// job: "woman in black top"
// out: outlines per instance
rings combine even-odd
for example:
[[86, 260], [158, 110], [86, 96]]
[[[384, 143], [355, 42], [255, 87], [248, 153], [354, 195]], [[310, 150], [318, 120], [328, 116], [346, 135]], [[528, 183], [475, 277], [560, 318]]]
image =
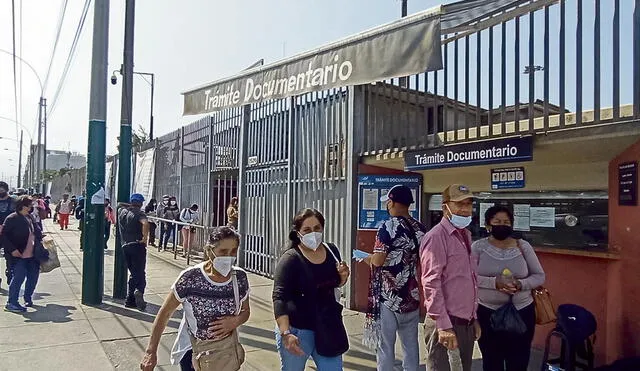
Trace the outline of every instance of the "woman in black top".
[[[345, 284], [349, 276], [349, 268], [345, 263], [340, 261], [339, 251], [335, 245], [323, 243], [322, 235], [325, 223], [323, 215], [315, 209], [304, 209], [293, 219], [293, 229], [289, 235], [290, 247], [279, 260], [274, 279], [273, 299], [274, 311], [277, 323], [276, 340], [281, 362], [281, 371], [303, 371], [308, 358], [312, 357], [319, 371], [342, 370], [342, 353], [347, 349], [343, 346], [334, 347], [342, 342], [348, 347], [341, 315], [341, 306], [336, 301], [335, 290]], [[318, 326], [318, 322], [335, 324], [335, 326]], [[323, 341], [331, 337], [331, 342]]]

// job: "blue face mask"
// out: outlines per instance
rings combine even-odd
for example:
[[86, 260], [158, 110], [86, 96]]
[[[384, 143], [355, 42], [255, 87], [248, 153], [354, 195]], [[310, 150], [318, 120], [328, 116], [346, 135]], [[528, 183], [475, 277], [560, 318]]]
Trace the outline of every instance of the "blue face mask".
[[472, 220], [472, 216], [462, 216], [452, 213], [448, 205], [445, 204], [445, 205], [449, 211], [451, 216], [450, 219], [451, 223], [457, 228], [459, 229], [463, 229], [467, 227], [471, 224]]

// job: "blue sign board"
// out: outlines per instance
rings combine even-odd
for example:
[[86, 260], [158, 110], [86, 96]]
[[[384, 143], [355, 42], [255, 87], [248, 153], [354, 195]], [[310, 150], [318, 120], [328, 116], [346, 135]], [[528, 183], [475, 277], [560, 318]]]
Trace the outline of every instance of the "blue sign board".
[[404, 154], [406, 170], [423, 170], [454, 167], [484, 165], [488, 164], [533, 161], [533, 137], [529, 136], [527, 137], [518, 137], [487, 141], [473, 142], [423, 150], [408, 151]]
[[512, 168], [492, 169], [491, 172], [491, 190], [508, 189], [516, 189], [525, 187], [525, 172], [524, 167], [516, 167]]
[[410, 206], [410, 215], [416, 219], [420, 220], [420, 207], [422, 187], [422, 175], [363, 175], [358, 177], [359, 216], [358, 217], [358, 229], [363, 230], [377, 230], [382, 224], [386, 220], [390, 217], [386, 208], [386, 203], [381, 202], [380, 198], [388, 193], [389, 189], [398, 184], [405, 185], [411, 189], [414, 197], [415, 203]]

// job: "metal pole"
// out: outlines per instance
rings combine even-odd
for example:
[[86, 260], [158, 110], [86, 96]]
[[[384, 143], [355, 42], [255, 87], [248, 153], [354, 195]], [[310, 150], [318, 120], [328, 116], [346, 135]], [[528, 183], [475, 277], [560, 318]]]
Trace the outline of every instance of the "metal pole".
[[[407, 16], [407, 1], [409, 0], [402, 0], [401, 7], [401, 17], [403, 18]], [[399, 80], [399, 84], [401, 87], [408, 88], [408, 78], [406, 77], [401, 77]]]
[[91, 90], [87, 160], [85, 214], [82, 238], [84, 248], [82, 286], [82, 304], [97, 305], [101, 304], [104, 290], [104, 199], [93, 200], [92, 196], [98, 192], [104, 185], [106, 142], [106, 119], [107, 97], [108, 58], [109, 14], [109, 0], [95, 0], [94, 19], [91, 85]]
[[154, 135], [153, 137], [154, 129], [154, 117], [153, 113], [154, 103], [154, 92], [155, 80], [155, 76], [152, 72], [151, 77], [151, 88], [150, 119], [150, 124], [149, 135], [150, 141], [153, 141]]
[[22, 161], [23, 153], [22, 155], [23, 147], [23, 130], [21, 130], [20, 133], [19, 154], [18, 169], [17, 188], [21, 188], [21, 179], [22, 165]]
[[[123, 60], [121, 71], [123, 77], [121, 111], [120, 139], [119, 144], [118, 188], [117, 197], [117, 202], [128, 202], [131, 189], [132, 135], [131, 119], [132, 115], [133, 73], [134, 30], [135, 10], [135, 0], [126, 0], [124, 45]], [[114, 274], [113, 293], [114, 298], [125, 299], [127, 292], [127, 271], [119, 231], [119, 226], [117, 226]]]
[[35, 188], [38, 183], [39, 185], [42, 177], [41, 170], [41, 154], [42, 132], [42, 106], [43, 100], [42, 95], [39, 100], [38, 107], [39, 105], [38, 114], [38, 133], [37, 137], [36, 158], [36, 177], [35, 182], [31, 185]]
[[45, 196], [46, 190], [46, 181], [44, 178], [44, 174], [47, 170], [47, 105], [46, 98], [42, 98], [43, 106], [43, 142], [44, 146], [43, 150], [44, 154], [43, 159], [43, 172], [42, 191], [42, 195]]

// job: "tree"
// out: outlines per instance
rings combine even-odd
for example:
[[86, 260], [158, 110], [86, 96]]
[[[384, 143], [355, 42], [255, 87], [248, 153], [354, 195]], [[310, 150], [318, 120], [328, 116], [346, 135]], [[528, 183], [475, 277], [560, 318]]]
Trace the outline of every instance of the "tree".
[[51, 181], [59, 175], [58, 171], [54, 170], [45, 170], [42, 175], [42, 179], [45, 181]]
[[[143, 126], [139, 125], [137, 129], [132, 131], [132, 148], [135, 148], [140, 146], [146, 143], [150, 142], [149, 135], [146, 131], [146, 130]], [[119, 145], [117, 145], [117, 150], [119, 153]], [[119, 143], [120, 138], [119, 135], [117, 139]]]

